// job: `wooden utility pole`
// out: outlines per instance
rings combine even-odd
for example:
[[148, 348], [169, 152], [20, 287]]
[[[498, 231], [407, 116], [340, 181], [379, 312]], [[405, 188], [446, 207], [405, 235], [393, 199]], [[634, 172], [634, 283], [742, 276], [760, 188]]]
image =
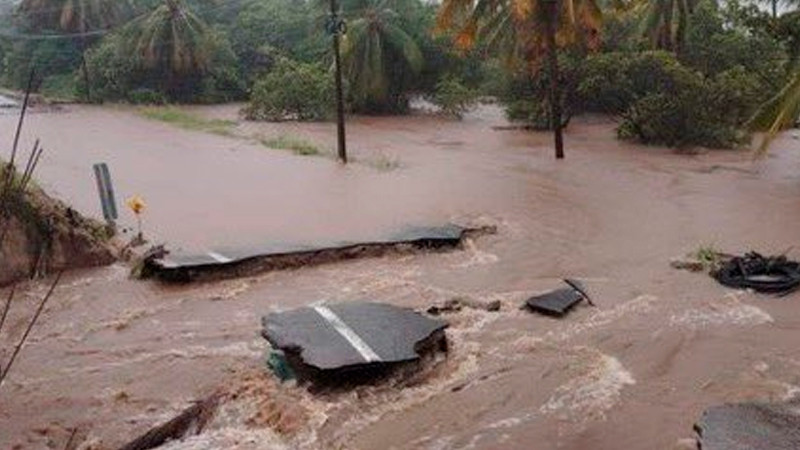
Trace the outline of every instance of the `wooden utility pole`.
[[343, 88], [340, 49], [340, 39], [345, 30], [344, 22], [339, 19], [339, 15], [337, 0], [330, 0], [331, 15], [329, 26], [329, 31], [332, 35], [335, 65], [335, 82], [336, 86], [337, 118], [338, 152], [339, 159], [345, 164], [347, 163], [346, 138], [345, 127]]
[[88, 66], [85, 55], [87, 49], [86, 36], [90, 28], [84, 17], [82, 20], [79, 30], [80, 36], [78, 37], [79, 41], [81, 64], [81, 69], [84, 81], [86, 91], [85, 94], [85, 99], [86, 103], [91, 103], [91, 86]]
[[559, 0], [545, 0], [547, 18], [546, 23], [546, 36], [547, 56], [549, 65], [550, 81], [551, 124], [553, 126], [555, 138], [555, 155], [556, 159], [564, 159], [561, 100], [559, 85], [559, 72], [555, 36], [559, 20]]

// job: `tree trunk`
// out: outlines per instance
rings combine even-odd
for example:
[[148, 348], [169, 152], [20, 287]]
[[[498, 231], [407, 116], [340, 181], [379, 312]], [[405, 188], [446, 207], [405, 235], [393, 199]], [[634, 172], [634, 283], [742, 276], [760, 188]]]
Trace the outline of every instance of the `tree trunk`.
[[80, 31], [81, 35], [78, 39], [80, 49], [81, 61], [81, 69], [85, 86], [85, 99], [86, 103], [91, 103], [91, 88], [89, 72], [85, 56], [87, 46], [86, 45], [86, 34], [89, 28], [84, 20], [81, 24]]
[[682, 0], [673, 0], [666, 3], [664, 13], [664, 25], [662, 26], [663, 38], [663, 46], [662, 48], [668, 51], [673, 51], [674, 49], [673, 21], [674, 17], [675, 1], [679, 2]]
[[556, 29], [558, 22], [559, 5], [557, 0], [548, 0], [546, 3], [548, 9], [547, 13], [546, 28], [546, 44], [550, 75], [550, 92], [551, 114], [551, 123], [554, 129], [555, 155], [556, 159], [564, 159], [562, 124], [561, 97], [559, 86], [559, 71], [555, 38]]
[[333, 46], [335, 65], [335, 79], [337, 110], [337, 126], [338, 148], [338, 155], [342, 163], [347, 164], [346, 139], [345, 130], [344, 107], [340, 46], [340, 32], [343, 31], [339, 28], [338, 9], [337, 0], [330, 0], [331, 13]]
[[678, 22], [674, 45], [674, 49], [676, 56], [680, 57], [682, 53], [685, 41], [686, 33], [687, 32], [686, 27], [689, 20], [689, 15], [688, 6], [685, 2], [685, 0], [676, 0], [678, 8]]
[[81, 53], [81, 68], [85, 86], [85, 97], [86, 103], [91, 103], [91, 88], [90, 77], [87, 63], [85, 57], [85, 47], [82, 46]]
[[778, 0], [772, 0], [772, 17], [773, 19], [777, 19], [777, 8]]

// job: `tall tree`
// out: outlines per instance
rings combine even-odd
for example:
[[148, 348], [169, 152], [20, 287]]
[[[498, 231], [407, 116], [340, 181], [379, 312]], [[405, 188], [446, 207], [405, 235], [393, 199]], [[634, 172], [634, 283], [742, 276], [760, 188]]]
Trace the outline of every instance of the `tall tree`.
[[180, 96], [180, 83], [182, 77], [202, 75], [208, 68], [211, 48], [209, 28], [185, 4], [182, 0], [164, 0], [151, 13], [138, 22], [132, 24], [135, 33], [134, 44], [135, 51], [140, 55], [145, 66], [163, 77], [165, 84], [165, 91], [172, 97]]
[[533, 77], [539, 70], [545, 57], [549, 67], [551, 83], [550, 93], [551, 121], [554, 130], [556, 158], [563, 158], [563, 147], [560, 88], [558, 84], [559, 70], [557, 59], [557, 49], [578, 44], [590, 48], [599, 46], [599, 31], [601, 20], [601, 12], [595, 0], [444, 0], [439, 15], [439, 28], [456, 31], [455, 42], [459, 47], [468, 48], [481, 41], [492, 51], [504, 54], [508, 62], [525, 64]]
[[345, 16], [349, 18], [347, 30], [342, 43], [343, 63], [345, 73], [350, 85], [350, 91], [357, 108], [366, 110], [395, 111], [404, 108], [407, 103], [404, 90], [408, 85], [409, 79], [419, 73], [424, 63], [421, 51], [413, 37], [400, 26], [398, 11], [392, 8], [392, 0], [351, 0], [343, 4]]
[[86, 63], [85, 55], [90, 32], [107, 29], [121, 22], [131, 10], [131, 4], [129, 0], [21, 0], [18, 11], [25, 19], [26, 23], [36, 30], [48, 30], [74, 34], [81, 51], [81, 64], [87, 97], [87, 101], [91, 101], [91, 89], [89, 69]]

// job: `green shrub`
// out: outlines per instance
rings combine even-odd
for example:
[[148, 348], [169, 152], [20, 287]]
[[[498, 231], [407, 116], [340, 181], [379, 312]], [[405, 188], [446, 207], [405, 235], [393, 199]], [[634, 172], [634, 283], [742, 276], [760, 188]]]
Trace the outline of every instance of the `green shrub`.
[[[519, 72], [512, 76], [505, 92], [500, 101], [505, 107], [505, 112], [508, 119], [515, 122], [521, 122], [532, 128], [540, 130], [552, 130], [551, 120], [550, 91], [550, 77], [549, 70], [543, 68], [534, 75], [524, 72]], [[582, 64], [575, 56], [562, 53], [559, 57], [559, 81], [562, 110], [562, 127], [567, 125], [573, 115], [582, 111], [576, 95], [576, 86], [582, 75]]]
[[671, 54], [663, 52], [649, 52], [627, 53], [618, 52], [591, 56], [587, 60], [584, 75], [578, 87], [579, 101], [585, 110], [617, 114], [623, 119], [617, 132], [621, 138], [637, 140], [644, 143], [681, 147], [697, 145], [715, 148], [726, 148], [735, 146], [747, 137], [739, 129], [758, 104], [762, 86], [755, 76], [739, 65], [710, 77], [683, 65]]
[[680, 66], [674, 66], [671, 71], [673, 72], [672, 83], [639, 98], [631, 104], [623, 115], [623, 120], [617, 132], [621, 138], [631, 138], [647, 144], [664, 144], [671, 147], [684, 147], [698, 145], [713, 148], [730, 148], [742, 142], [746, 136], [739, 129], [745, 116], [744, 112], [746, 103], [742, 90], [741, 80], [736, 80], [736, 74], [722, 74], [714, 79], [703, 78], [700, 74]]
[[333, 103], [333, 80], [319, 65], [295, 62], [287, 59], [281, 59], [270, 72], [257, 81], [253, 89], [250, 103], [244, 111], [247, 118], [253, 120], [267, 120], [271, 121], [294, 120], [308, 121], [321, 120], [329, 117]]
[[[129, 100], [128, 94], [139, 90], [153, 90], [148, 86], [144, 86], [146, 83], [145, 74], [136, 68], [140, 65], [138, 53], [127, 51], [127, 37], [123, 33], [108, 35], [95, 47], [89, 50], [86, 54], [87, 66], [90, 72], [92, 96], [96, 101], [112, 101]], [[86, 95], [83, 91], [85, 87], [83, 83], [77, 83], [82, 96]]]
[[585, 73], [577, 88], [583, 107], [590, 111], [617, 114], [624, 112], [635, 98], [634, 90], [627, 75], [629, 58], [623, 53], [605, 53], [591, 56], [586, 60]]
[[[35, 67], [37, 80], [43, 80], [51, 76], [71, 73], [79, 66], [80, 54], [75, 44], [69, 40], [46, 39], [44, 40], [17, 40], [7, 46], [5, 51], [3, 81], [4, 85], [13, 89], [22, 89], [26, 87], [31, 69]], [[38, 90], [40, 86], [35, 84], [34, 89]]]
[[588, 111], [618, 114], [625, 112], [631, 104], [640, 98], [652, 93], [657, 93], [674, 87], [676, 73], [674, 69], [680, 65], [671, 53], [657, 51], [635, 52], [614, 52], [589, 56], [586, 60], [582, 77], [577, 87], [577, 95], [582, 108]]
[[456, 78], [448, 76], [440, 80], [435, 87], [435, 93], [430, 98], [431, 102], [439, 108], [446, 115], [461, 119], [463, 115], [476, 107], [478, 97], [477, 92], [467, 87]]
[[[141, 58], [141, 54], [131, 47], [133, 29], [124, 28], [116, 33], [107, 36], [96, 46], [87, 52], [86, 57], [90, 75], [92, 98], [96, 101], [125, 101], [137, 104], [164, 104], [167, 100], [200, 103], [214, 103], [241, 99], [244, 92], [244, 84], [240, 75], [237, 60], [224, 33], [218, 30], [213, 30], [208, 34], [209, 58], [210, 62], [206, 71], [202, 73], [196, 72], [183, 76], [178, 84], [180, 88], [168, 93], [168, 89], [164, 81], [164, 75], [146, 67]], [[84, 83], [80, 80], [78, 86], [83, 98]], [[76, 76], [81, 76], [79, 69]]]

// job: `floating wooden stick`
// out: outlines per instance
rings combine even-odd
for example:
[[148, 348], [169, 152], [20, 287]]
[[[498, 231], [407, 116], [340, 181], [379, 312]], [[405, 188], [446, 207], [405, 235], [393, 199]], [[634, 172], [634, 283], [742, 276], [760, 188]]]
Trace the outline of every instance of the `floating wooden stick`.
[[72, 430], [69, 438], [65, 445], [64, 450], [72, 450], [72, 445], [78, 431], [78, 427], [76, 427], [72, 429]]

